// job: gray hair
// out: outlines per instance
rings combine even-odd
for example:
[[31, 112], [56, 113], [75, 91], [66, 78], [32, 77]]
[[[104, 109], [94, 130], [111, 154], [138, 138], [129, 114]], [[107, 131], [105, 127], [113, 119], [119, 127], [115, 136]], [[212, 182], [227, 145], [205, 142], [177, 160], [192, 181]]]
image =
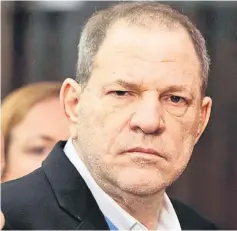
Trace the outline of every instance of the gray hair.
[[78, 56], [76, 80], [79, 83], [85, 86], [89, 80], [93, 67], [95, 57], [106, 36], [109, 28], [118, 20], [123, 19], [129, 23], [141, 26], [150, 27], [151, 23], [157, 23], [168, 28], [173, 28], [181, 25], [188, 33], [192, 41], [201, 66], [201, 79], [202, 77], [201, 92], [204, 96], [207, 86], [210, 62], [204, 38], [200, 32], [188, 18], [188, 17], [180, 13], [167, 5], [155, 2], [133, 2], [131, 3], [123, 3], [117, 4], [109, 8], [94, 13], [90, 19], [88, 20], [83, 29], [78, 47]]

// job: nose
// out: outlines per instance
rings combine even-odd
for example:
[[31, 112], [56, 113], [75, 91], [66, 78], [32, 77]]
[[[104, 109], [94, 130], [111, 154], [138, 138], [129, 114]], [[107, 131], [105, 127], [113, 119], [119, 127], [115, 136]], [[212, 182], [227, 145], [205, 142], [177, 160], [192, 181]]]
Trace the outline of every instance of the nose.
[[145, 98], [144, 96], [138, 103], [136, 109], [131, 118], [130, 123], [130, 127], [133, 131], [138, 129], [143, 131], [144, 133], [149, 134], [160, 133], [164, 130], [165, 124], [164, 120], [162, 116], [163, 114], [161, 105], [156, 94], [147, 94]]

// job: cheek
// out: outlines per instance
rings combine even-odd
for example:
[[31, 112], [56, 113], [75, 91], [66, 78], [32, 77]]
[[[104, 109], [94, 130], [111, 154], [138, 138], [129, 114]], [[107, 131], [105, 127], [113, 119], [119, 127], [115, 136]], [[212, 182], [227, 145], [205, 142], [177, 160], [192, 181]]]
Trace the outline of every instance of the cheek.
[[196, 134], [198, 127], [198, 122], [195, 118], [191, 117], [187, 118], [178, 118], [170, 120], [167, 124], [170, 124], [167, 128], [167, 135], [168, 133], [171, 140], [170, 148], [172, 149], [171, 152], [177, 154], [173, 156], [177, 159], [188, 157], [190, 156], [195, 143]]
[[28, 174], [41, 166], [42, 161], [38, 158], [36, 158], [23, 152], [19, 149], [10, 148], [9, 151], [10, 151], [8, 157], [9, 157], [7, 163], [6, 167], [7, 175], [11, 176], [10, 177], [10, 179], [17, 178], [21, 177]]
[[[105, 135], [109, 135], [111, 133], [115, 133], [121, 128], [128, 117], [128, 113], [126, 108], [122, 108], [114, 105], [104, 100], [94, 98], [93, 103], [94, 104], [84, 103], [79, 109], [79, 124], [85, 123], [83, 124], [88, 126], [87, 127], [87, 128], [95, 130], [96, 133], [105, 133]], [[101, 130], [96, 130], [99, 129]]]
[[121, 138], [121, 133], [126, 130], [128, 125], [129, 115], [129, 111], [123, 107], [123, 109], [111, 106], [109, 106], [104, 102], [99, 101], [94, 103], [95, 107], [85, 107], [79, 111], [79, 115], [80, 113], [79, 119], [80, 121], [77, 128], [79, 135], [81, 138], [81, 144], [87, 152], [92, 153], [101, 153], [98, 155], [105, 154], [109, 155], [103, 155], [103, 160], [109, 162], [113, 156], [117, 153], [120, 146], [119, 144], [121, 139], [124, 140], [123, 135]]

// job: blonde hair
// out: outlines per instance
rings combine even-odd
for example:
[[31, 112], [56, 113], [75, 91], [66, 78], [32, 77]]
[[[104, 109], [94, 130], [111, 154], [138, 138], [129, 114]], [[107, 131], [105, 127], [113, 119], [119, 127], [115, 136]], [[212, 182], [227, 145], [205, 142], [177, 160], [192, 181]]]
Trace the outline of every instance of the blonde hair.
[[2, 134], [4, 137], [5, 154], [7, 155], [8, 148], [9, 148], [11, 133], [12, 129], [22, 121], [25, 117], [31, 108], [36, 104], [42, 101], [55, 97], [59, 97], [61, 86], [61, 82], [42, 82], [38, 83], [35, 83], [27, 85], [12, 92], [6, 97], [3, 99], [1, 108], [2, 110], [2, 117], [1, 122], [2, 130]]

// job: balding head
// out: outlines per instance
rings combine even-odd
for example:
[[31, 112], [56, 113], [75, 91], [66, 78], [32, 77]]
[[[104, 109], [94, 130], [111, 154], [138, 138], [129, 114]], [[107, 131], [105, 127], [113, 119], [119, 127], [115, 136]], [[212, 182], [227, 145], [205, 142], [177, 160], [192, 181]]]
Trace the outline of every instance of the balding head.
[[82, 84], [86, 84], [90, 77], [94, 62], [94, 59], [97, 53], [104, 41], [110, 28], [114, 25], [114, 23], [120, 20], [124, 20], [130, 25], [135, 25], [152, 29], [156, 27], [169, 29], [170, 30], [177, 29], [177, 27], [182, 27], [187, 31], [194, 46], [200, 64], [201, 92], [204, 96], [207, 87], [209, 67], [209, 58], [204, 39], [200, 32], [186, 16], [173, 9], [169, 6], [155, 2], [139, 2], [137, 3], [124, 3], [115, 5], [109, 8], [95, 13], [88, 21], [83, 29], [79, 45], [78, 55], [77, 72], [76, 80]]

